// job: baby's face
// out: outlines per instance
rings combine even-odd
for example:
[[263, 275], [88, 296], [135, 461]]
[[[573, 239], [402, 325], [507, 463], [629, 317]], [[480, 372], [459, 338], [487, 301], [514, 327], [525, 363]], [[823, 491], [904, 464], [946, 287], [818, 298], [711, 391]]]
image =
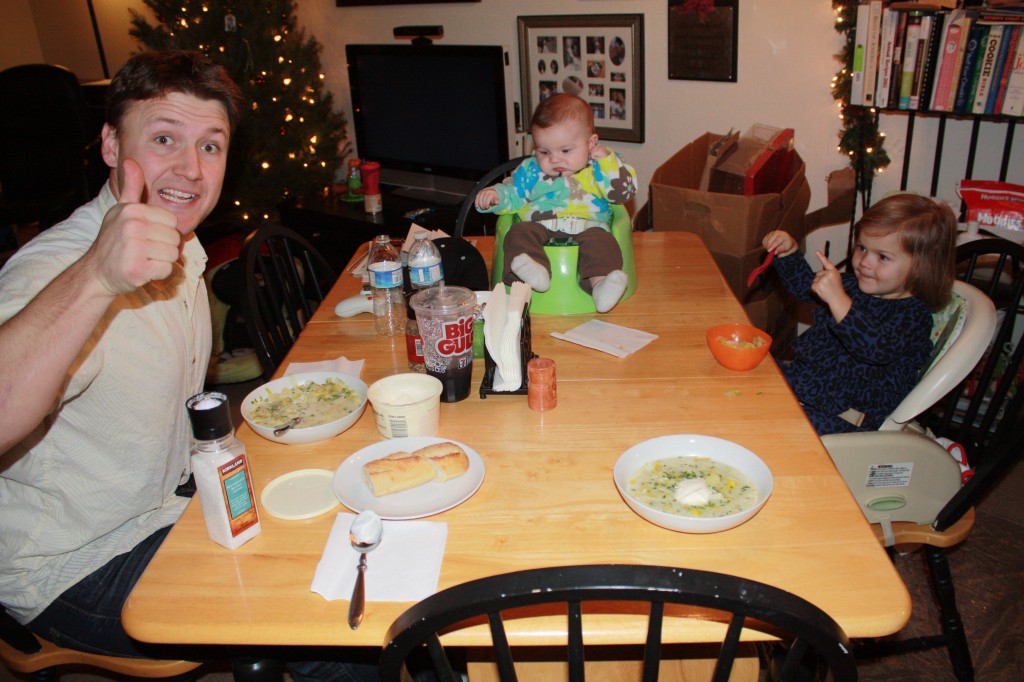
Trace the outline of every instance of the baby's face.
[[569, 177], [588, 165], [590, 158], [590, 154], [598, 139], [596, 133], [591, 133], [575, 121], [567, 120], [546, 128], [533, 128], [532, 135], [535, 148], [534, 155], [542, 171], [547, 175], [555, 177]]
[[897, 231], [881, 236], [875, 235], [862, 231], [854, 248], [852, 263], [860, 288], [864, 293], [882, 298], [905, 298], [911, 294], [905, 289], [912, 263], [912, 258], [900, 245]]

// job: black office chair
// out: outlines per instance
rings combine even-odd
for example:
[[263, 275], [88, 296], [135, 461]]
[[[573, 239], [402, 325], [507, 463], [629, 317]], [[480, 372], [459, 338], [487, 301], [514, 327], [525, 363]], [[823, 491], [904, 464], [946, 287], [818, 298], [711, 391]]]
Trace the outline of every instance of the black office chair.
[[529, 156], [521, 156], [509, 160], [497, 166], [486, 173], [474, 186], [463, 201], [457, 216], [454, 234], [455, 237], [462, 237], [464, 232], [467, 219], [474, 207], [474, 201], [478, 192], [483, 189], [490, 186], [511, 172]]
[[64, 67], [47, 64], [27, 64], [8, 68], [0, 74], [0, 224], [24, 225], [38, 222], [40, 228], [46, 228], [65, 218], [78, 206], [90, 199], [97, 188], [92, 186], [89, 159], [96, 157], [99, 144], [99, 133], [91, 122], [86, 101], [76, 76]]
[[242, 246], [240, 259], [245, 269], [246, 292], [243, 301], [243, 314], [250, 337], [264, 371], [264, 377], [269, 378], [277, 368], [335, 281], [336, 274], [323, 257], [306, 239], [289, 229], [274, 223], [266, 223], [248, 236]]
[[[661, 632], [665, 618], [712, 619], [728, 624], [712, 680], [727, 681], [739, 648], [742, 630], [767, 632], [786, 643], [784, 661], [777, 680], [795, 680], [809, 659], [826, 666], [835, 682], [857, 679], [856, 667], [846, 636], [832, 618], [808, 601], [772, 586], [729, 575], [680, 568], [628, 565], [584, 565], [526, 570], [472, 581], [441, 591], [405, 611], [389, 628], [378, 671], [383, 682], [398, 682], [408, 657], [425, 647], [440, 682], [459, 681], [440, 642], [439, 635], [488, 622], [501, 682], [517, 679], [505, 624], [515, 619], [552, 615], [551, 605], [559, 607], [557, 613], [567, 613], [569, 681], [578, 682], [584, 679], [584, 620], [600, 612], [635, 613], [647, 617], [647, 632], [643, 658], [643, 682], [656, 681], [661, 657]], [[698, 609], [674, 610], [670, 605], [692, 606]]]

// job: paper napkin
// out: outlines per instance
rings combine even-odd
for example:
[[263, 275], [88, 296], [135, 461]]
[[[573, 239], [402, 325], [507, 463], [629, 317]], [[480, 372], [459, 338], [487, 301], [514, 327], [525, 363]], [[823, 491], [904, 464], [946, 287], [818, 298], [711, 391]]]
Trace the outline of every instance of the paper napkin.
[[284, 372], [284, 376], [308, 372], [314, 372], [323, 371], [343, 373], [359, 377], [364, 364], [365, 360], [352, 361], [343, 356], [332, 360], [303, 363], [290, 363]]
[[528, 285], [522, 282], [512, 283], [510, 293], [505, 293], [505, 285], [499, 282], [491, 293], [483, 312], [485, 345], [496, 366], [493, 389], [500, 392], [508, 392], [518, 390], [522, 385], [522, 361], [521, 342], [522, 322], [525, 309], [531, 299], [532, 291]]
[[598, 320], [591, 320], [563, 333], [551, 332], [554, 337], [623, 358], [638, 350], [657, 338], [654, 334], [609, 323]]
[[[369, 553], [365, 577], [366, 601], [395, 602], [420, 601], [436, 592], [447, 538], [447, 524], [442, 522], [414, 521], [384, 521], [381, 545]], [[329, 600], [350, 600], [356, 577], [360, 555], [350, 546], [349, 531], [355, 515], [350, 513], [338, 513], [321, 559], [314, 574], [311, 590]]]

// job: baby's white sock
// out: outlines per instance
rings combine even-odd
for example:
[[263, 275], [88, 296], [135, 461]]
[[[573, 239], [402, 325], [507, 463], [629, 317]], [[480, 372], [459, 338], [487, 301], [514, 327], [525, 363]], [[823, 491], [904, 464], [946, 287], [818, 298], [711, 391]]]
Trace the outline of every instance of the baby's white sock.
[[628, 277], [622, 270], [614, 270], [607, 275], [593, 287], [593, 297], [597, 311], [602, 313], [607, 312], [615, 306], [625, 292], [628, 284]]
[[532, 289], [539, 292], [544, 292], [548, 290], [550, 286], [550, 275], [546, 269], [539, 263], [526, 254], [519, 254], [512, 259], [510, 266], [511, 271], [523, 281], [531, 286]]

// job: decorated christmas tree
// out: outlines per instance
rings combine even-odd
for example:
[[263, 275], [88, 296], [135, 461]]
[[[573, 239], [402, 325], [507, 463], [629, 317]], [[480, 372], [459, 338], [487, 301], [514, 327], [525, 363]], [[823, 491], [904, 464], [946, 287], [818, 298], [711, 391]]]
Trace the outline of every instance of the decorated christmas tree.
[[318, 192], [330, 186], [347, 150], [344, 114], [334, 111], [331, 94], [325, 91], [320, 66], [320, 44], [295, 26], [295, 0], [144, 0], [159, 22], [155, 26], [137, 12], [133, 12], [131, 35], [149, 49], [161, 50], [172, 49], [198, 50], [226, 68], [241, 88], [248, 105], [233, 143], [219, 212], [228, 211], [257, 220], [276, 216], [276, 205], [287, 196]]

